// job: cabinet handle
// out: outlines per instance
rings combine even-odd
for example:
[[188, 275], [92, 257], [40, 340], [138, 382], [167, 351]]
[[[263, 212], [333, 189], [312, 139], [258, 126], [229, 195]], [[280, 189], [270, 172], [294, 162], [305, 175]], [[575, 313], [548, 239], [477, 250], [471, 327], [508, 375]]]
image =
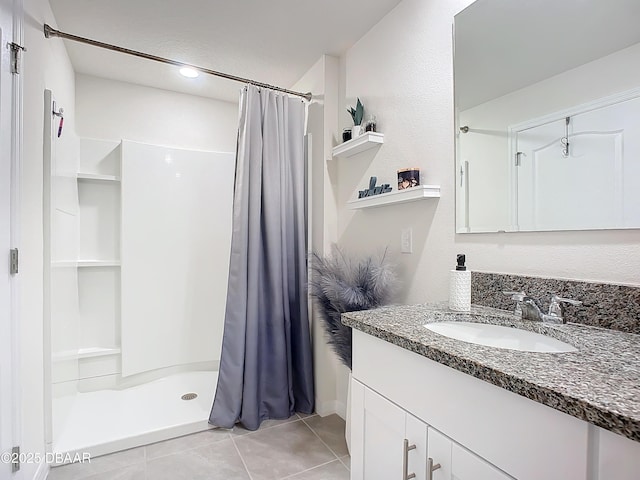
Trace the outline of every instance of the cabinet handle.
[[403, 459], [403, 480], [410, 480], [416, 477], [415, 473], [408, 473], [408, 455], [409, 451], [416, 449], [416, 444], [409, 445], [409, 440], [404, 438]]
[[433, 460], [430, 456], [427, 460], [427, 480], [433, 480], [433, 472], [441, 468], [441, 466], [439, 463], [434, 465]]

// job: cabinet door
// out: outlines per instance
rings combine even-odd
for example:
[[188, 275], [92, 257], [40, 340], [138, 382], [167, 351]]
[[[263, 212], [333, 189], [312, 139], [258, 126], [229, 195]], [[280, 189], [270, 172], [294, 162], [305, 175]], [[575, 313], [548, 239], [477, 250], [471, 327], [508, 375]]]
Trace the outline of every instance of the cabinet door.
[[433, 465], [440, 465], [440, 467], [432, 473], [432, 480], [451, 480], [452, 478], [451, 460], [452, 450], [452, 441], [438, 431], [430, 427], [428, 429], [428, 458], [431, 458]]
[[598, 461], [598, 474], [596, 478], [600, 479], [623, 480], [637, 480], [640, 476], [640, 443], [634, 441], [598, 427], [592, 426], [590, 434], [595, 436], [593, 444], [599, 446], [597, 457]]
[[406, 411], [405, 432], [405, 437], [408, 441], [410, 445], [415, 445], [416, 448], [408, 451], [407, 455], [408, 467], [407, 474], [414, 473], [417, 480], [426, 479], [427, 438], [427, 425], [423, 422]]
[[352, 381], [352, 451], [351, 480], [404, 480], [405, 439], [416, 448], [407, 451], [408, 473], [414, 473], [418, 480], [424, 480], [426, 444], [426, 425], [380, 395], [365, 387], [357, 381]]
[[440, 468], [433, 471], [432, 480], [509, 480], [513, 478], [511, 477], [459, 445], [433, 428], [428, 428], [428, 457], [432, 459], [434, 465], [440, 464]]
[[512, 478], [492, 465], [455, 443], [452, 443], [452, 453], [451, 457], [452, 475], [452, 480], [508, 480]]

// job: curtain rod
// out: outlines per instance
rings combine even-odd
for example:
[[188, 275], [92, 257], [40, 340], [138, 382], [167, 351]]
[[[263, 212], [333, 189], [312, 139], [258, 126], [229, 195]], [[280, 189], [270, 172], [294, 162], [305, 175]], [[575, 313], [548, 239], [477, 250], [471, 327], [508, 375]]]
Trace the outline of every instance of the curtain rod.
[[273, 90], [301, 97], [308, 101], [313, 97], [311, 92], [304, 93], [298, 92], [256, 81], [224, 73], [182, 62], [165, 58], [117, 46], [67, 33], [54, 29], [46, 23], [44, 26], [44, 34], [46, 38], [58, 37], [122, 53], [179, 67], [189, 67], [204, 73], [243, 83], [248, 83], [256, 86]]

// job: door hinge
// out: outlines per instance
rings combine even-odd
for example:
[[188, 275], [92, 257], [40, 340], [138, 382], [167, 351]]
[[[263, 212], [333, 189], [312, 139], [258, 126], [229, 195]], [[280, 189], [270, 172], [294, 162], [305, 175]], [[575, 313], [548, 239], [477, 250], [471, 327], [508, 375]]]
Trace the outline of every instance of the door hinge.
[[7, 43], [7, 46], [11, 51], [11, 74], [21, 74], [21, 62], [22, 52], [26, 52], [26, 48], [14, 42]]
[[19, 273], [19, 252], [17, 248], [15, 248], [10, 250], [10, 274], [14, 275]]
[[20, 446], [16, 446], [12, 448], [11, 453], [11, 467], [12, 473], [18, 472], [19, 471], [21, 467], [20, 462]]

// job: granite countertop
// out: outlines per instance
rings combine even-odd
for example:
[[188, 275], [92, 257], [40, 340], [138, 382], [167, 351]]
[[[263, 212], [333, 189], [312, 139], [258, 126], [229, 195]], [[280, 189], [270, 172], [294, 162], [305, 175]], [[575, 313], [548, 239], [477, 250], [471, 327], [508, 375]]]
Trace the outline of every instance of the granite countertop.
[[[636, 441], [640, 441], [640, 335], [578, 324], [555, 325], [519, 320], [510, 312], [473, 305], [470, 313], [451, 312], [444, 304], [424, 304], [382, 307], [378, 309], [342, 314], [344, 324], [475, 377]], [[557, 353], [542, 353], [518, 351], [472, 344], [442, 336], [423, 327], [426, 323], [440, 321], [466, 321], [513, 326], [554, 337], [577, 348], [577, 352]]]

